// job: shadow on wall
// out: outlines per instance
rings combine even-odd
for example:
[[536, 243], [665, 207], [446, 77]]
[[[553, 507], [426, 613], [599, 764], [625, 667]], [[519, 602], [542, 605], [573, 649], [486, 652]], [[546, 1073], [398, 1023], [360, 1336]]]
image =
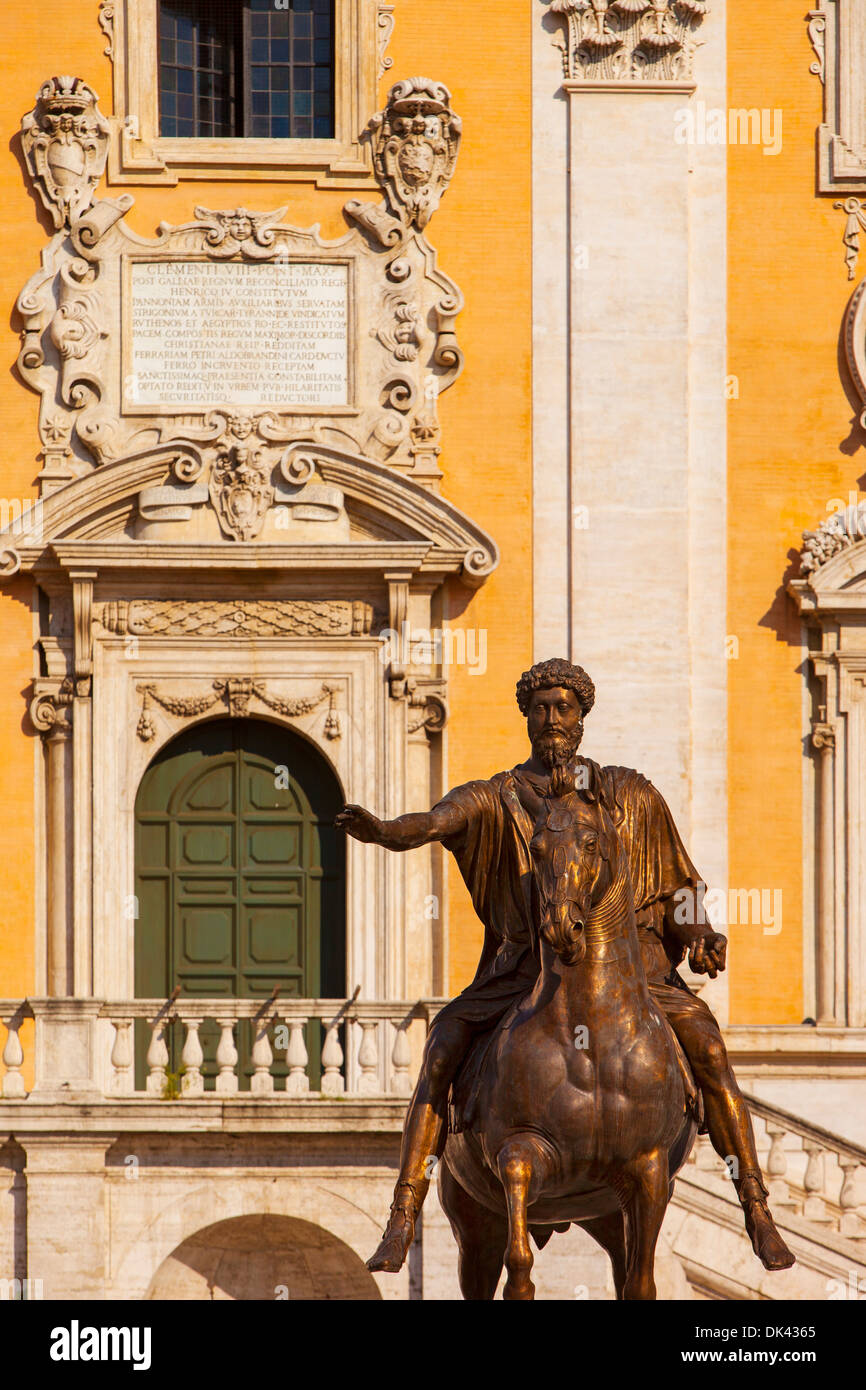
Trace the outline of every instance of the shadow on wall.
[[358, 1255], [334, 1235], [313, 1223], [287, 1216], [262, 1214], [225, 1220], [209, 1226], [182, 1242], [160, 1265], [145, 1296], [149, 1300], [377, 1300], [381, 1297], [375, 1281]]

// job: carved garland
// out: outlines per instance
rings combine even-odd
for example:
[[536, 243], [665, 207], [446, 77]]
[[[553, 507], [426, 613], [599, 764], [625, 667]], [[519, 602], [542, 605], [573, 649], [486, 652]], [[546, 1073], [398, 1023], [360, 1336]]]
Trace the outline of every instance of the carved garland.
[[328, 699], [329, 705], [324, 727], [325, 736], [334, 741], [342, 736], [336, 705], [337, 686], [322, 684], [320, 693], [312, 697], [287, 699], [269, 693], [264, 683], [245, 678], [230, 678], [212, 682], [212, 693], [178, 697], [161, 693], [154, 684], [148, 683], [137, 686], [137, 691], [143, 698], [137, 729], [138, 738], [147, 743], [155, 737], [156, 729], [151, 714], [152, 704], [156, 703], [172, 715], [184, 718], [192, 718], [206, 713], [223, 700], [233, 718], [246, 717], [250, 700], [254, 697], [266, 706], [285, 717], [297, 717], [311, 712]]

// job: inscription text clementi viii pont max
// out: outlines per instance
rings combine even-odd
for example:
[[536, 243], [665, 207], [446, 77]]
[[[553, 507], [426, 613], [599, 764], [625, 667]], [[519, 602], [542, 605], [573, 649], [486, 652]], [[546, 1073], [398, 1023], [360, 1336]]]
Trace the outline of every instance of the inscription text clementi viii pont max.
[[400, 1169], [389, 1224], [368, 1268], [393, 1272], [402, 1267], [434, 1169], [438, 1171], [440, 1196], [458, 1243], [461, 1292], [469, 1299], [492, 1299], [504, 1264], [506, 1299], [533, 1298], [531, 1235], [540, 1249], [555, 1232], [578, 1223], [608, 1252], [618, 1299], [654, 1299], [654, 1251], [674, 1181], [701, 1126], [731, 1171], [755, 1253], [768, 1270], [785, 1269], [795, 1262], [770, 1216], [748, 1111], [731, 1069], [718, 1024], [707, 1006], [686, 987], [676, 968], [688, 953], [691, 970], [713, 976], [725, 967], [726, 938], [700, 922], [701, 913], [678, 910], [700, 883], [663, 799], [649, 781], [632, 769], [600, 766], [576, 753], [596, 691], [586, 672], [562, 659], [534, 665], [517, 683], [517, 701], [526, 719], [532, 755], [512, 770], [453, 789], [430, 811], [382, 821], [360, 806], [346, 806], [337, 823], [358, 840], [402, 851], [440, 840], [454, 855], [486, 934], [476, 979], [436, 1017], [405, 1124]]

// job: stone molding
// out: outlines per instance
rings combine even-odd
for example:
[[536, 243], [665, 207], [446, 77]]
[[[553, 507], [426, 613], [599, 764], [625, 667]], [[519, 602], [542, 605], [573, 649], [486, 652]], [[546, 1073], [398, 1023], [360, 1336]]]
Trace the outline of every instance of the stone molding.
[[694, 91], [694, 57], [698, 44], [696, 34], [710, 6], [699, 0], [596, 0], [549, 0], [549, 13], [564, 20], [564, 31], [558, 32], [554, 43], [561, 49], [564, 75], [569, 90], [654, 91]]
[[809, 69], [823, 83], [823, 119], [818, 131], [818, 175], [817, 188], [819, 193], [854, 193], [866, 189], [866, 115], [863, 110], [861, 92], [864, 74], [863, 53], [866, 49], [866, 13], [858, 0], [821, 0], [805, 17], [808, 38], [815, 56]]

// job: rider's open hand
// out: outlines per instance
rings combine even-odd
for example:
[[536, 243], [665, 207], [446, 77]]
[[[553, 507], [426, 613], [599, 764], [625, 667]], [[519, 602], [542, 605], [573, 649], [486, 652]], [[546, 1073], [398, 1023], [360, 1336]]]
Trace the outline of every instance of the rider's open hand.
[[727, 939], [723, 934], [711, 933], [698, 939], [692, 946], [689, 952], [689, 966], [695, 974], [707, 974], [712, 978], [725, 969]]
[[363, 807], [356, 805], [347, 805], [335, 818], [336, 827], [343, 830], [352, 837], [364, 843], [378, 843], [383, 828], [381, 821]]

